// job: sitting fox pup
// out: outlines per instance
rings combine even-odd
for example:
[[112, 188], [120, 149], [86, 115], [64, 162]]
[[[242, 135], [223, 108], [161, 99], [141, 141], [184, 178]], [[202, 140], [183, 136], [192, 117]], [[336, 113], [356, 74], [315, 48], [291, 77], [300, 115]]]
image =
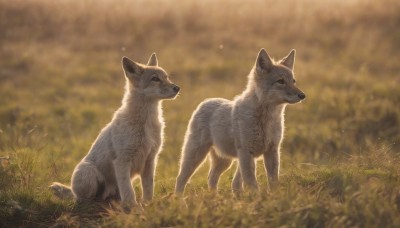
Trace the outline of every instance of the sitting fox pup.
[[77, 202], [98, 201], [113, 199], [120, 200], [124, 210], [128, 213], [134, 206], [141, 211], [141, 206], [137, 201], [131, 181], [136, 175], [140, 175], [143, 192], [143, 200], [146, 202], [151, 200], [153, 196], [153, 182], [158, 154], [162, 145], [164, 125], [160, 100], [174, 98], [181, 89], [170, 81], [166, 72], [158, 66], [157, 55], [153, 53], [148, 62], [147, 66], [134, 62], [126, 57], [121, 60], [126, 79], [125, 92], [121, 107], [115, 112], [111, 122], [102, 130], [92, 146], [89, 152], [75, 168], [71, 181], [71, 187], [58, 183], [53, 183], [50, 187], [59, 198], [75, 198]]
[[280, 146], [283, 135], [284, 111], [286, 104], [293, 104], [299, 102], [305, 98], [305, 94], [295, 85], [293, 70], [295, 59], [295, 50], [291, 51], [288, 56], [277, 62], [273, 61], [264, 49], [261, 49], [257, 57], [255, 64], [248, 77], [247, 87], [242, 94], [238, 96], [232, 101], [220, 98], [207, 99], [198, 106], [191, 118], [185, 137], [182, 153], [180, 170], [176, 182], [175, 191], [177, 195], [182, 195], [188, 181], [198, 167], [210, 152], [211, 167], [209, 172], [208, 183], [210, 189], [216, 189], [221, 174], [230, 167], [233, 159], [238, 159], [238, 166], [232, 182], [232, 188], [235, 193], [242, 191], [243, 183], [251, 189], [257, 190], [256, 171], [255, 159], [263, 155], [265, 169], [267, 173], [269, 185], [274, 189], [278, 183], [280, 160]]

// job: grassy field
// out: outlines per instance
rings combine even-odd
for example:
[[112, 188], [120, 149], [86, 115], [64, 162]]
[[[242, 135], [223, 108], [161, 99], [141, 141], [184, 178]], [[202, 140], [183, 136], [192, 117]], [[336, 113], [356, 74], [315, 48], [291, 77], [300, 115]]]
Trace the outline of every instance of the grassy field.
[[[199, 1], [67, 0], [0, 0], [0, 227], [78, 226], [143, 227], [277, 227], [400, 227], [400, 2], [396, 0], [330, 0], [326, 1], [304, 0]], [[303, 103], [287, 107], [286, 128], [282, 151], [281, 184], [276, 192], [268, 193], [263, 165], [259, 161], [257, 176], [262, 188], [260, 195], [246, 195], [235, 199], [230, 191], [233, 168], [222, 176], [218, 195], [214, 195], [207, 190], [208, 161], [204, 164], [187, 187], [185, 204], [172, 196], [183, 136], [192, 111], [204, 98], [217, 97], [232, 98], [244, 89], [247, 76], [261, 47], [277, 59], [283, 57], [293, 48], [297, 50], [295, 70], [298, 85], [308, 96]], [[55, 199], [47, 187], [53, 181], [68, 183], [74, 167], [86, 153], [102, 127], [109, 122], [113, 113], [120, 105], [125, 81], [120, 63], [122, 55], [144, 63], [152, 52], [157, 52], [160, 65], [171, 74], [171, 79], [183, 89], [177, 100], [164, 102], [164, 113], [167, 125], [164, 148], [159, 157], [156, 180], [155, 198], [142, 215], [126, 215], [103, 204], [77, 205], [72, 202]], [[140, 192], [139, 184], [135, 182], [135, 189]]]

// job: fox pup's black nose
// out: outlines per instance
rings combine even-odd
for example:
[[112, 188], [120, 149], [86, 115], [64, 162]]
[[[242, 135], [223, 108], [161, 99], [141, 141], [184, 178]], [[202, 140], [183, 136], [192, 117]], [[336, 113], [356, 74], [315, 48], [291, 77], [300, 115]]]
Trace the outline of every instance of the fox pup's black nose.
[[305, 99], [306, 95], [304, 93], [300, 93], [299, 95], [298, 93], [298, 97], [302, 100]]
[[175, 85], [173, 88], [173, 89], [176, 93], [180, 91], [180, 87]]

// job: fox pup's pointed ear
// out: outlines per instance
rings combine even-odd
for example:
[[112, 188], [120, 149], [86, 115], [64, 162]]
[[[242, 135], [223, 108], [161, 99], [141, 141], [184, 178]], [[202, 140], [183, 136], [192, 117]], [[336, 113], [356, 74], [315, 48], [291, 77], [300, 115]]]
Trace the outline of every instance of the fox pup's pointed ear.
[[270, 71], [272, 69], [273, 63], [273, 62], [268, 54], [265, 50], [266, 49], [261, 49], [257, 57], [256, 62], [256, 69], [259, 70], [263, 70]]
[[126, 57], [123, 57], [122, 59], [122, 63], [123, 69], [127, 78], [133, 78], [136, 76], [140, 76], [143, 72], [144, 71], [143, 67]]
[[149, 59], [147, 65], [150, 66], [158, 66], [158, 60], [156, 54], [157, 53], [153, 53]]
[[287, 56], [282, 59], [280, 63], [285, 66], [291, 69], [292, 70], [294, 69], [295, 57], [296, 51], [293, 49]]

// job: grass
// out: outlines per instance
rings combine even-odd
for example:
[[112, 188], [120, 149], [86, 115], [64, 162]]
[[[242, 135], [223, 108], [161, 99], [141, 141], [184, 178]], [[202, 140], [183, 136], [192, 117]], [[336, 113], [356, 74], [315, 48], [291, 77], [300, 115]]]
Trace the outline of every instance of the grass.
[[[310, 227], [395, 227], [400, 225], [400, 167], [400, 103], [399, 76], [400, 4], [396, 0], [305, 1], [233, 1], [225, 2], [203, 1], [141, 1], [125, 0], [116, 2], [104, 0], [98, 1], [0, 0], [0, 225], [9, 227], [56, 226], [220, 227], [224, 226], [243, 227], [283, 226]], [[260, 195], [247, 194], [235, 199], [229, 191], [234, 169], [226, 172], [221, 179], [217, 196], [207, 190], [206, 180], [208, 163], [201, 168], [188, 186], [185, 201], [176, 200], [172, 195], [183, 137], [190, 114], [203, 99], [211, 97], [232, 98], [244, 89], [247, 75], [254, 62], [257, 53], [262, 46], [277, 59], [284, 56], [294, 47], [297, 51], [295, 70], [298, 85], [308, 96], [304, 103], [287, 107], [285, 137], [282, 150], [281, 184], [277, 192], [267, 193], [264, 169], [259, 161], [257, 176], [262, 188]], [[144, 63], [154, 50], [158, 54], [160, 65], [171, 73], [171, 79], [182, 88], [182, 93], [176, 100], [164, 102], [164, 112], [167, 125], [164, 149], [159, 158], [156, 181], [155, 198], [142, 215], [126, 215], [115, 210], [115, 206], [102, 204], [76, 205], [72, 202], [54, 199], [47, 187], [53, 181], [68, 183], [74, 166], [86, 153], [100, 130], [110, 119], [113, 112], [120, 104], [124, 82], [120, 60], [123, 55]], [[135, 181], [135, 188], [140, 192], [139, 185]]]

